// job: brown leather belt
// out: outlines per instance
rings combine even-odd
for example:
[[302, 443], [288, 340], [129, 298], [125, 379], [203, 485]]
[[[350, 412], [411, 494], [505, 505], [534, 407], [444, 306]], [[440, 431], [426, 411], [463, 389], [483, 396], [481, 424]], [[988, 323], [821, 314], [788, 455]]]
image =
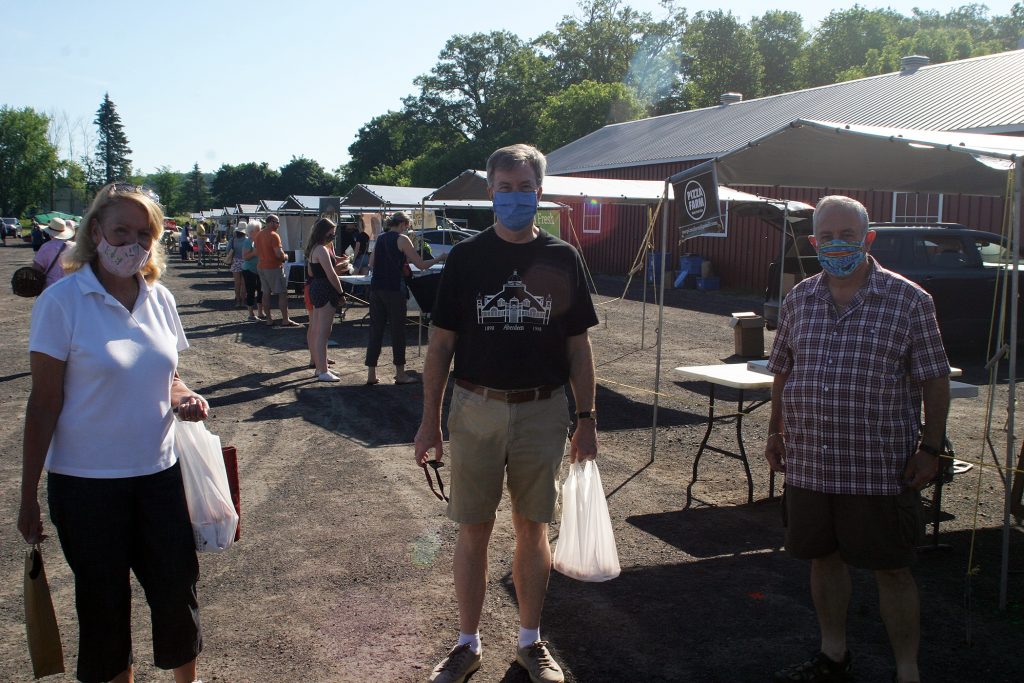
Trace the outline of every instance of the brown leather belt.
[[531, 389], [506, 391], [491, 389], [460, 379], [456, 379], [455, 384], [460, 387], [489, 399], [497, 400], [510, 404], [520, 403], [550, 398], [555, 391], [562, 389], [562, 385], [547, 385]]

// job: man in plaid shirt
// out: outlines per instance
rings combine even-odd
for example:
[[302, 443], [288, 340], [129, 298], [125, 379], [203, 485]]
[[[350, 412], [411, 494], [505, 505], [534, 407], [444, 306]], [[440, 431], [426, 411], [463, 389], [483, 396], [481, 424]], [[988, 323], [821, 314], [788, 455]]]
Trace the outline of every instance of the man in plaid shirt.
[[[917, 661], [920, 626], [917, 588], [909, 569], [922, 528], [918, 491], [935, 478], [943, 444], [949, 399], [949, 368], [930, 295], [913, 283], [881, 267], [868, 253], [873, 237], [865, 207], [849, 197], [833, 196], [822, 198], [815, 209], [813, 243], [824, 271], [799, 283], [786, 297], [768, 367], [774, 375], [771, 416], [765, 454], [772, 470], [785, 473], [786, 548], [792, 556], [811, 560], [811, 592], [821, 631], [821, 648], [810, 660], [775, 673], [775, 681], [845, 681], [852, 662], [846, 646], [846, 615], [851, 589], [848, 565], [874, 571], [878, 585], [881, 614], [895, 655], [898, 681], [919, 681]], [[926, 425], [919, 430], [918, 418], [923, 400]]]

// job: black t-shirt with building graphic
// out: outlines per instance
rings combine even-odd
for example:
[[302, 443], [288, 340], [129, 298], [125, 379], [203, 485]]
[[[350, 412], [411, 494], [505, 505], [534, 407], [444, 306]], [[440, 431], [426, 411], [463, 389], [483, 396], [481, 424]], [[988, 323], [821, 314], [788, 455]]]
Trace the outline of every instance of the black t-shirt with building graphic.
[[569, 380], [568, 337], [579, 335], [598, 323], [580, 256], [572, 246], [542, 231], [536, 239], [524, 244], [514, 244], [501, 239], [492, 227], [454, 246], [445, 264], [432, 317], [433, 325], [457, 333], [453, 376], [494, 389], [511, 390], [563, 384]]

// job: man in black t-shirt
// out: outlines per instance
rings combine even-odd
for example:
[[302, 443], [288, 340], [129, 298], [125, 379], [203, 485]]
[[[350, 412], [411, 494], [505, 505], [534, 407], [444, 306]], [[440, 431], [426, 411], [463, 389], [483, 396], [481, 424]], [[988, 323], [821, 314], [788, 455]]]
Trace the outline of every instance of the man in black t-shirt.
[[415, 440], [415, 458], [420, 467], [442, 459], [441, 404], [453, 358], [455, 384], [449, 416], [451, 488], [448, 516], [460, 525], [453, 564], [460, 625], [459, 641], [428, 678], [433, 683], [458, 683], [481, 666], [481, 646], [478, 628], [486, 588], [488, 544], [506, 475], [516, 539], [512, 573], [520, 612], [519, 646], [516, 658], [535, 683], [564, 681], [562, 673], [539, 634], [539, 622], [551, 566], [548, 525], [552, 520], [569, 418], [564, 384], [571, 383], [579, 422], [571, 440], [570, 461], [583, 461], [597, 457], [594, 363], [587, 330], [598, 323], [579, 255], [572, 246], [538, 229], [534, 221], [546, 163], [541, 152], [527, 145], [515, 145], [495, 151], [487, 161], [488, 190], [497, 220], [492, 227], [456, 245], [450, 253], [439, 286], [424, 373], [424, 412]]

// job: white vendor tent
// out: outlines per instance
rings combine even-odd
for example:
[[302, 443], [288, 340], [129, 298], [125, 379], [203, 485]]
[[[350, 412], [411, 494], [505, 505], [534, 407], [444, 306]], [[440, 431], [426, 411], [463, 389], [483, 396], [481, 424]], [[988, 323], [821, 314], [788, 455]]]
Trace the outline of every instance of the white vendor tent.
[[[543, 198], [549, 202], [560, 204], [587, 199], [608, 203], [642, 205], [657, 205], [664, 198], [665, 184], [661, 181], [629, 180], [559, 176], [549, 176], [543, 179]], [[486, 172], [479, 170], [467, 170], [425, 197], [429, 202], [438, 201], [469, 200], [491, 203], [487, 195]], [[758, 204], [779, 207], [783, 204], [778, 200], [770, 200], [726, 187], [719, 186], [719, 200], [725, 202]], [[798, 202], [789, 202], [791, 210], [808, 207]], [[672, 187], [668, 186], [668, 200], [673, 199]]]
[[313, 225], [319, 217], [320, 196], [290, 195], [276, 212], [280, 220], [279, 232], [284, 250], [289, 251], [301, 252], [312, 229]]

